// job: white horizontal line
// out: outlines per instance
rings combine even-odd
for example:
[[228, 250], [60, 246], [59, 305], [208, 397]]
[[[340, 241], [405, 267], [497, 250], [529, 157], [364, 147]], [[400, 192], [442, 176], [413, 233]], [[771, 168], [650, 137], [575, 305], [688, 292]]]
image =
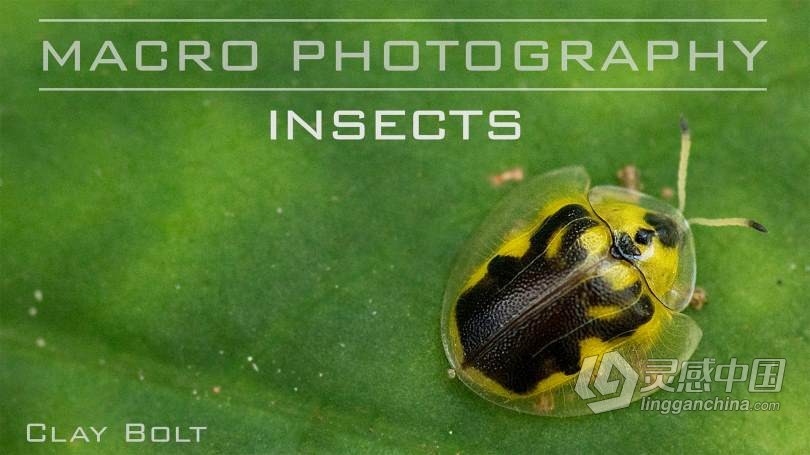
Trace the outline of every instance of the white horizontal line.
[[768, 87], [40, 87], [39, 92], [766, 92]]
[[152, 18], [148, 19], [142, 18], [40, 18], [39, 23], [767, 23], [767, 19], [763, 18], [527, 18], [523, 19], [517, 18]]

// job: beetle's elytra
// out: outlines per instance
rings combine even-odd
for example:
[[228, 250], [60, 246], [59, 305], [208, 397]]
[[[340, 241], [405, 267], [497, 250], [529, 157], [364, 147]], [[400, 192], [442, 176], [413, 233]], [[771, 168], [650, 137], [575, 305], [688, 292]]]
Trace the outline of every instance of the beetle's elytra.
[[684, 123], [679, 172], [679, 209], [636, 191], [610, 186], [590, 187], [590, 179], [582, 167], [567, 168], [544, 174], [519, 187], [499, 204], [460, 255], [449, 281], [443, 302], [442, 335], [446, 353], [458, 377], [480, 395], [503, 406], [535, 414], [561, 416], [590, 413], [582, 400], [574, 394], [574, 384], [584, 358], [617, 350], [638, 370], [648, 358], [689, 359], [702, 334], [691, 318], [680, 313], [693, 295], [696, 271], [691, 224], [748, 226], [765, 231], [759, 223], [740, 218], [686, 220], [684, 216], [686, 171], [691, 142]]

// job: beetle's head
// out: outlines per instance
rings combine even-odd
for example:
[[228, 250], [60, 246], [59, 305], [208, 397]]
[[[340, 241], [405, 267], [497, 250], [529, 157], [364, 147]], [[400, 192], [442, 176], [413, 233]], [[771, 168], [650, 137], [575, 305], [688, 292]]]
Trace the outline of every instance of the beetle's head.
[[[679, 249], [684, 236], [684, 226], [671, 216], [663, 213], [650, 211], [628, 204], [618, 204], [612, 209], [607, 207], [605, 219], [614, 231], [614, 245], [610, 253], [618, 258], [623, 258], [635, 263], [650, 263], [661, 260], [664, 256], [668, 258]], [[659, 266], [670, 266], [663, 263]], [[674, 275], [674, 267], [670, 272]]]
[[657, 199], [628, 189], [616, 187], [594, 187], [589, 194], [589, 200], [596, 214], [608, 224], [613, 238], [611, 253], [614, 257], [629, 261], [639, 269], [653, 294], [666, 306], [679, 312], [689, 303], [694, 287], [696, 269], [692, 236], [690, 225], [727, 226], [743, 226], [766, 232], [764, 225], [747, 218], [692, 218], [687, 222], [683, 214], [685, 208], [687, 167], [691, 145], [690, 133], [685, 120], [681, 118], [681, 147], [678, 174], [678, 209]]
[[627, 189], [614, 187], [596, 187], [591, 190], [589, 198], [595, 213], [609, 226], [613, 240], [610, 253], [614, 258], [628, 261], [638, 268], [644, 276], [651, 290], [663, 303], [672, 308], [679, 307], [691, 297], [694, 278], [694, 257], [691, 234], [688, 224], [677, 210], [661, 201]]

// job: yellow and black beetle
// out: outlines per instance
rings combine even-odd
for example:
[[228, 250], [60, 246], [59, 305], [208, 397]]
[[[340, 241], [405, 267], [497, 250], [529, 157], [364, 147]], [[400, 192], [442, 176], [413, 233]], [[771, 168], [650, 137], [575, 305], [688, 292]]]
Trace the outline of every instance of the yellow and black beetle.
[[573, 390], [583, 359], [616, 350], [638, 371], [652, 358], [687, 360], [696, 348], [702, 332], [690, 317], [680, 313], [688, 304], [694, 290], [696, 269], [691, 225], [746, 226], [765, 232], [764, 226], [751, 220], [738, 218], [714, 219], [684, 219], [686, 173], [691, 142], [687, 126], [682, 120], [677, 209], [655, 198], [624, 188], [609, 186], [590, 187], [587, 172], [581, 167], [565, 168], [539, 176], [508, 195], [496, 208], [461, 253], [452, 272], [444, 298], [442, 336], [445, 352], [457, 377], [478, 394], [502, 406], [534, 414], [560, 416], [585, 414], [591, 412]]

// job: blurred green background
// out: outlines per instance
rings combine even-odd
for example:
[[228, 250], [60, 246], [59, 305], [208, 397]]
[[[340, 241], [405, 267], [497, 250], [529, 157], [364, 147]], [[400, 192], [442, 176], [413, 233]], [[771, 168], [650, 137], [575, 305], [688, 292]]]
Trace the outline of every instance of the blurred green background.
[[[1, 215], [0, 330], [0, 453], [178, 451], [189, 445], [124, 444], [120, 429], [125, 422], [208, 427], [198, 453], [384, 452], [715, 451], [797, 453], [806, 448], [810, 386], [808, 365], [810, 266], [808, 180], [810, 160], [806, 2], [608, 2], [574, 6], [562, 1], [490, 3], [342, 2], [325, 4], [85, 2], [2, 2], [0, 60]], [[782, 393], [755, 395], [735, 386], [733, 398], [780, 401], [779, 412], [699, 412], [665, 415], [629, 409], [584, 418], [554, 419], [521, 415], [487, 403], [448, 375], [438, 332], [442, 294], [456, 251], [512, 183], [493, 189], [487, 177], [519, 165], [529, 177], [566, 165], [584, 164], [596, 184], [615, 183], [618, 168], [635, 163], [650, 194], [675, 184], [678, 142], [677, 118], [682, 112], [690, 119], [694, 139], [687, 212], [693, 216], [752, 216], [771, 229], [767, 237], [741, 229], [695, 228], [699, 284], [708, 291], [710, 302], [701, 312], [688, 310], [705, 332], [695, 358], [787, 358]], [[383, 74], [378, 63], [384, 39], [591, 40], [602, 59], [616, 39], [624, 39], [643, 68], [645, 42], [654, 39], [696, 40], [707, 45], [726, 39], [727, 71], [688, 71], [686, 56], [651, 73], [640, 71], [517, 73], [508, 69], [488, 74], [460, 72], [461, 58], [449, 57], [447, 73]], [[475, 124], [471, 141], [460, 141], [458, 126], [448, 126], [448, 140], [436, 142], [268, 140], [268, 110], [351, 109], [518, 109], [524, 133], [518, 142], [488, 142], [484, 123]], [[225, 39], [257, 39], [262, 59], [256, 74], [169, 73], [41, 71], [41, 40], [66, 44], [80, 38], [87, 63], [103, 40], [113, 40], [130, 63], [138, 39], [206, 39], [216, 44]], [[38, 86], [765, 86], [768, 93], [262, 93], [38, 93]], [[40, 24], [43, 17], [717, 17], [768, 18], [761, 24]], [[372, 41], [372, 71], [290, 70], [290, 47], [293, 39]], [[44, 421], [66, 434], [78, 425], [110, 426], [103, 444], [26, 444], [25, 424]], [[750, 74], [733, 52], [733, 40], [769, 41]], [[667, 394], [666, 398], [694, 398], [693, 394]]]

